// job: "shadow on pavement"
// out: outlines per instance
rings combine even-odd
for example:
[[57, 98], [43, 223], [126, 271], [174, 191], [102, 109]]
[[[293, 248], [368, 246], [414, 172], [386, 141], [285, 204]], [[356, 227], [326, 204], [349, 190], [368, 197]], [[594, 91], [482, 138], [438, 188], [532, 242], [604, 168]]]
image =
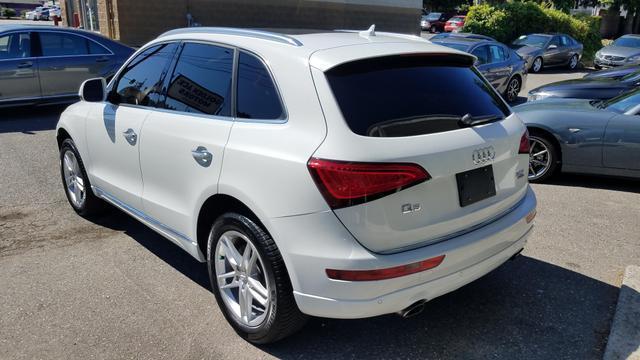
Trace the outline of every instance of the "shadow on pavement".
[[[265, 351], [279, 358], [461, 358], [595, 359], [602, 357], [618, 293], [618, 288], [567, 269], [525, 256], [521, 256], [480, 279], [454, 292], [428, 302], [423, 313], [412, 318], [403, 319], [395, 315], [387, 315], [369, 319], [343, 320], [312, 318], [301, 332], [276, 344], [259, 347]], [[123, 231], [142, 246], [203, 288], [210, 289], [206, 266], [191, 257], [175, 245], [118, 210], [114, 210], [94, 222], [104, 226]]]
[[595, 189], [609, 190], [627, 192], [640, 193], [640, 186], [637, 180], [631, 179], [610, 177], [594, 175], [571, 174], [565, 173], [555, 175], [546, 182], [546, 184], [565, 186], [590, 188]]
[[17, 108], [12, 108], [2, 109], [2, 115], [0, 118], [0, 133], [10, 133], [21, 132], [27, 134], [37, 131], [51, 130], [55, 129], [57, 123], [61, 113], [66, 109], [67, 105], [52, 105], [48, 106], [28, 106]]

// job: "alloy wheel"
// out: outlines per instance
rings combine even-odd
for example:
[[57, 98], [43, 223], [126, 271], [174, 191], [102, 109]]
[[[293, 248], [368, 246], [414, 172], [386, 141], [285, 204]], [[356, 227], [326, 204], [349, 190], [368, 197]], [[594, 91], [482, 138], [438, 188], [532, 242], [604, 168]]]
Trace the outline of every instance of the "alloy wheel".
[[241, 324], [250, 327], [256, 327], [263, 323], [267, 316], [270, 303], [269, 283], [262, 259], [256, 248], [245, 235], [237, 231], [230, 230], [222, 234], [217, 243], [215, 253], [215, 273], [219, 290], [225, 306]]
[[529, 170], [528, 179], [531, 181], [537, 180], [548, 172], [550, 168], [552, 159], [550, 151], [548, 147], [541, 140], [537, 138], [532, 136], [530, 139], [530, 149]]
[[65, 182], [67, 192], [71, 201], [76, 208], [81, 208], [86, 199], [86, 187], [78, 161], [73, 151], [68, 150], [64, 153], [63, 160], [63, 171]]
[[570, 65], [569, 63], [570, 69], [575, 69], [577, 65], [578, 61], [578, 59], [576, 55], [573, 55], [571, 59], [570, 60]]
[[520, 92], [520, 81], [515, 77], [510, 80], [510, 81], [507, 88], [507, 101], [509, 102], [513, 102], [517, 99]]
[[536, 58], [533, 63], [533, 72], [537, 72], [536, 73], [540, 71], [542, 67], [542, 59], [540, 58]]

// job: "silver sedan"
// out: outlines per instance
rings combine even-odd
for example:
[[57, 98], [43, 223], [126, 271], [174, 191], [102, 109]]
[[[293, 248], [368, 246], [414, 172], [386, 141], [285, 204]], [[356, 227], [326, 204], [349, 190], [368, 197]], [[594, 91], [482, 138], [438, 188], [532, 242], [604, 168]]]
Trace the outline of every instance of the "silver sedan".
[[0, 107], [49, 103], [64, 103], [76, 101], [78, 97], [78, 90], [82, 82], [90, 78], [112, 76], [115, 72], [133, 52], [131, 48], [91, 32], [71, 29], [64, 29], [51, 26], [0, 25]]

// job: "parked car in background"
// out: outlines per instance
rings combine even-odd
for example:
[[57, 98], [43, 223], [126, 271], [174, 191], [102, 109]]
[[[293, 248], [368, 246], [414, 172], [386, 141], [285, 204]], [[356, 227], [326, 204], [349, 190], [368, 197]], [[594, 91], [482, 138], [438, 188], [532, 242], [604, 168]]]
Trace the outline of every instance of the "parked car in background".
[[546, 67], [559, 66], [566, 66], [570, 69], [575, 69], [579, 63], [583, 52], [583, 45], [569, 35], [563, 34], [532, 34], [521, 36], [511, 43], [511, 47], [521, 56], [526, 60], [528, 68], [531, 72], [536, 73]]
[[636, 65], [640, 63], [640, 35], [636, 34], [628, 34], [620, 37], [612, 43], [596, 52], [594, 60], [594, 67], [598, 69], [606, 67], [613, 67], [632, 64]]
[[25, 19], [30, 20], [38, 21], [39, 20], [47, 20], [49, 15], [49, 8], [41, 6], [37, 7], [33, 10], [25, 13]]
[[599, 100], [549, 99], [516, 106], [514, 110], [527, 126], [530, 134], [530, 157], [529, 180], [533, 182], [543, 182], [555, 173], [560, 171], [565, 172], [607, 175], [635, 178], [640, 178], [640, 90], [635, 90], [607, 101]]
[[433, 12], [422, 16], [421, 23], [421, 27], [423, 30], [427, 30], [432, 33], [443, 32], [445, 25], [446, 21], [456, 14], [455, 13], [447, 12]]
[[444, 28], [445, 33], [446, 32], [457, 32], [461, 31], [464, 26], [466, 16], [460, 15], [458, 15], [453, 17], [446, 21]]
[[473, 37], [465, 37], [452, 36], [433, 40], [432, 42], [469, 53], [477, 57], [476, 67], [499, 93], [501, 93], [507, 102], [513, 102], [517, 100], [520, 90], [524, 87], [527, 77], [527, 71], [526, 62], [514, 51], [505, 45], [496, 41], [489, 40]]
[[588, 78], [592, 79], [599, 78], [603, 79], [606, 78], [615, 79], [619, 79], [625, 76], [635, 72], [640, 71], [640, 65], [622, 65], [624, 66], [613, 67], [593, 72], [588, 73], [582, 78]]
[[561, 81], [541, 86], [530, 91], [527, 98], [532, 101], [550, 98], [599, 99], [597, 100], [610, 99], [619, 95], [636, 89], [640, 84], [640, 70], [618, 79], [606, 78], [586, 78]]
[[0, 27], [0, 90], [0, 107], [30, 104], [53, 103], [66, 103], [78, 100], [78, 89], [84, 80], [95, 77], [111, 77], [133, 52], [131, 48], [92, 32], [48, 26], [5, 25]]
[[140, 49], [120, 70], [107, 88], [104, 79], [87, 80], [81, 88], [82, 100], [66, 109], [56, 127], [62, 185], [71, 207], [80, 215], [89, 216], [106, 200], [174, 242], [198, 260], [206, 263], [212, 291], [224, 316], [242, 338], [254, 343], [272, 343], [300, 330], [308, 316], [348, 319], [397, 313], [405, 317], [419, 313], [427, 301], [454, 290], [490, 272], [522, 251], [532, 228], [537, 200], [525, 177], [529, 162], [529, 142], [525, 126], [473, 67], [473, 56], [406, 35], [373, 32], [334, 32], [291, 35], [254, 30], [200, 27], [170, 31]]
[[493, 38], [485, 35], [476, 34], [472, 33], [465, 33], [459, 32], [455, 33], [451, 32], [450, 33], [444, 32], [434, 35], [428, 40], [432, 41], [453, 37], [460, 38], [458, 37], [466, 38], [485, 39], [483, 40], [497, 41]]

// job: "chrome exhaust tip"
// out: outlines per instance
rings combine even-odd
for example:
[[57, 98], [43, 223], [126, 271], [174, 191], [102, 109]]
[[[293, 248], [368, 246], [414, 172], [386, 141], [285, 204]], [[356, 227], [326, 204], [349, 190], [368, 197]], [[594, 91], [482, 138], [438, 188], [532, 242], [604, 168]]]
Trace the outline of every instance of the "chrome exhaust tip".
[[424, 309], [424, 304], [428, 301], [424, 299], [416, 302], [412, 304], [406, 308], [396, 313], [400, 316], [405, 319], [420, 314]]

